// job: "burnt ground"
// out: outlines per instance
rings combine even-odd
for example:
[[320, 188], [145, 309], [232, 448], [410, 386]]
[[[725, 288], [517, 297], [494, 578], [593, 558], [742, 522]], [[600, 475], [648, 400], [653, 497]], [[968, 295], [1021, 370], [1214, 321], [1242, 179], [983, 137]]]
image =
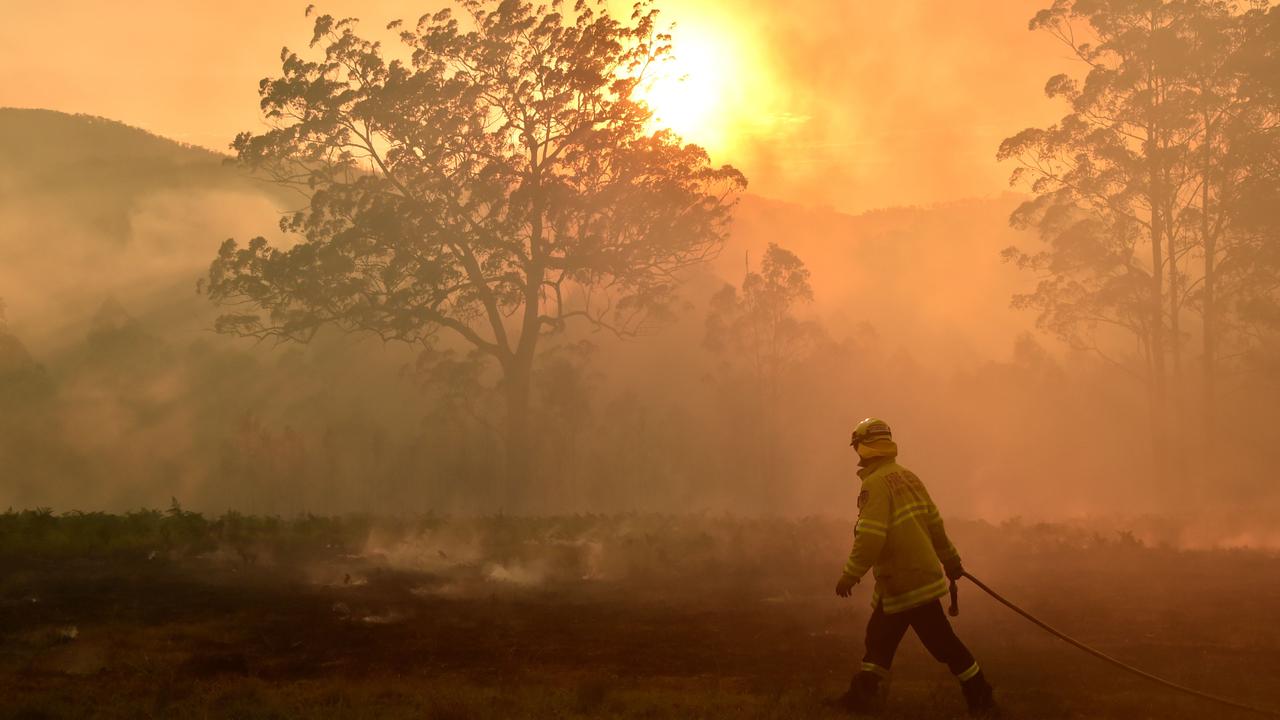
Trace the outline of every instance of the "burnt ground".
[[[338, 559], [304, 568], [205, 558], [8, 558], [0, 585], [0, 718], [143, 717], [259, 718], [312, 717], [518, 718], [523, 717], [841, 717], [821, 703], [841, 691], [860, 655], [869, 590], [859, 587], [852, 602], [831, 596], [834, 575], [769, 584], [735, 570], [721, 575], [514, 582], [475, 562], [445, 573], [390, 568], [383, 558]], [[1191, 553], [1125, 546], [990, 557], [986, 580], [1045, 619], [1104, 651], [1186, 685], [1280, 709], [1280, 560], [1272, 555], [1224, 551]], [[1248, 717], [1132, 679], [1044, 634], [966, 585], [956, 626], [992, 679], [1009, 718], [1159, 718]], [[908, 635], [894, 668], [889, 718], [948, 718], [963, 715], [959, 693], [947, 673]]]

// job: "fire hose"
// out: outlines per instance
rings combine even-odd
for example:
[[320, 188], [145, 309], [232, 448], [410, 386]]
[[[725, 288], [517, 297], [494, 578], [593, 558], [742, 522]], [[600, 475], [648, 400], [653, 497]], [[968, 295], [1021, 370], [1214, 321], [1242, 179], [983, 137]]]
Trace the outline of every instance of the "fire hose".
[[[1048, 633], [1089, 654], [1114, 666], [1152, 682], [1176, 691], [1264, 717], [1280, 718], [1280, 712], [1257, 707], [1200, 691], [1162, 678], [1132, 666], [1084, 644], [1055, 629], [999, 594], [971, 574], [965, 572], [962, 576], [1002, 604]], [[950, 597], [951, 603], [949, 614], [954, 617], [959, 614], [957, 581], [952, 580], [950, 584]]]

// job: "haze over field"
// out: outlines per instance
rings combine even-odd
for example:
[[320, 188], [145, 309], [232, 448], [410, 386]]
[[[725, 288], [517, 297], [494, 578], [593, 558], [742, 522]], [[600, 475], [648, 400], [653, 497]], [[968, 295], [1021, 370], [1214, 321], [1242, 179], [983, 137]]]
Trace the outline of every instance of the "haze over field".
[[1280, 715], [1280, 483], [1280, 0], [390, 0], [122, 2], [8, 2], [0, 14], [0, 718], [604, 718], [984, 718], [1201, 720], [1206, 713]]
[[[0, 506], [118, 510], [179, 500], [189, 508], [270, 513], [684, 511], [852, 515], [856, 488], [848, 431], [867, 414], [892, 424], [904, 454], [949, 514], [986, 519], [1123, 518], [1175, 542], [1276, 545], [1280, 502], [1272, 471], [1280, 459], [1275, 226], [1255, 209], [1275, 188], [1262, 168], [1200, 208], [1188, 163], [1170, 246], [1176, 259], [1156, 305], [1164, 332], [1152, 335], [1141, 293], [1122, 279], [1151, 275], [1139, 231], [1076, 198], [1092, 236], [1046, 209], [1051, 189], [1007, 185], [1012, 169], [1048, 146], [1014, 143], [997, 163], [1001, 142], [1028, 127], [1049, 126], [1072, 108], [1042, 91], [1050, 75], [1088, 71], [1048, 34], [1026, 29], [1041, 2], [872, 4], [670, 3], [660, 18], [676, 22], [670, 77], [636, 91], [657, 118], [747, 176], [722, 244], [707, 262], [678, 267], [678, 302], [635, 338], [572, 323], [540, 345], [532, 365], [530, 474], [514, 494], [503, 471], [507, 390], [499, 364], [447, 331], [433, 344], [398, 343], [324, 326], [309, 344], [262, 342], [213, 332], [218, 316], [244, 308], [210, 302], [210, 267], [226, 238], [292, 247], [301, 236], [279, 231], [280, 217], [308, 201], [223, 155], [237, 132], [263, 133], [257, 80], [279, 75], [282, 43], [306, 56], [313, 21], [292, 3], [151, 3], [127, 9], [51, 1], [10, 9], [0, 39]], [[390, 21], [436, 8], [386, 1], [320, 4], [316, 12], [358, 16], [373, 37]], [[1206, 314], [1204, 256], [1223, 254], [1220, 305]], [[1227, 156], [1273, 157], [1276, 150], [1242, 130]], [[1226, 214], [1232, 201], [1216, 250], [1200, 241], [1200, 215]], [[1242, 82], [1234, 90], [1273, 123], [1269, 92]], [[1099, 239], [1127, 243], [1130, 260]]]

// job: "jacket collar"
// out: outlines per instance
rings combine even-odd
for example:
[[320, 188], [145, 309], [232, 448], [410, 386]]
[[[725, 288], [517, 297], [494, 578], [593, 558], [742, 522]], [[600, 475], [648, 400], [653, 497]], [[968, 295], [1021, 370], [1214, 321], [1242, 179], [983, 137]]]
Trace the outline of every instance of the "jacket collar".
[[896, 457], [885, 456], [863, 460], [857, 474], [864, 481], [871, 475], [886, 465], [895, 461]]

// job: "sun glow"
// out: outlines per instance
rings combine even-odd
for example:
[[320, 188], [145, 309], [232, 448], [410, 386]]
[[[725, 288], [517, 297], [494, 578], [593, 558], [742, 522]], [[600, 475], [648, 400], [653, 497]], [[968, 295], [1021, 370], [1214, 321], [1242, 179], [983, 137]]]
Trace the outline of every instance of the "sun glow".
[[668, 128], [685, 140], [703, 146], [718, 160], [732, 161], [735, 150], [751, 139], [787, 130], [779, 126], [779, 119], [788, 117], [781, 107], [779, 87], [772, 68], [745, 28], [740, 27], [724, 8], [682, 3], [671, 7], [674, 24], [670, 29], [672, 53], [647, 70], [645, 80], [638, 89], [638, 96], [653, 112], [652, 129]]
[[730, 87], [734, 80], [736, 49], [724, 38], [708, 32], [679, 27], [673, 30], [673, 53], [655, 68], [640, 89], [640, 96], [653, 112], [652, 124], [655, 128], [668, 128], [686, 140], [720, 150], [727, 144], [725, 115]]

